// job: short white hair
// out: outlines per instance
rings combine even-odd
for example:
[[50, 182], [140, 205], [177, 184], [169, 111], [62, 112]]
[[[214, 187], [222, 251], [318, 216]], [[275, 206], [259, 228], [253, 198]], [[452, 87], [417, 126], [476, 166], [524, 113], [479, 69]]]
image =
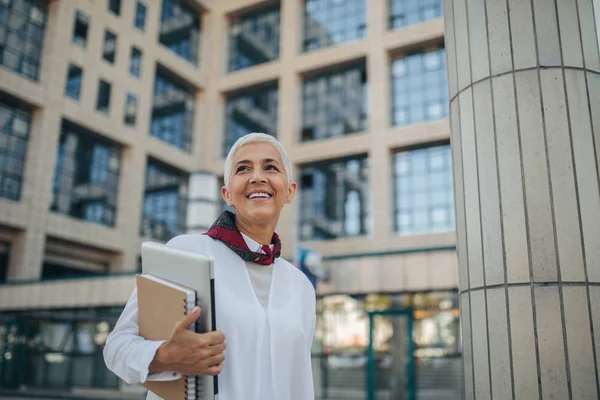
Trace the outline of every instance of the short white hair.
[[292, 169], [290, 160], [284, 147], [274, 136], [264, 133], [253, 132], [238, 139], [231, 148], [226, 158], [224, 170], [224, 181], [225, 187], [228, 187], [229, 179], [231, 175], [233, 167], [234, 158], [238, 150], [244, 146], [252, 143], [263, 142], [271, 144], [279, 153], [281, 158], [289, 186], [292, 181]]

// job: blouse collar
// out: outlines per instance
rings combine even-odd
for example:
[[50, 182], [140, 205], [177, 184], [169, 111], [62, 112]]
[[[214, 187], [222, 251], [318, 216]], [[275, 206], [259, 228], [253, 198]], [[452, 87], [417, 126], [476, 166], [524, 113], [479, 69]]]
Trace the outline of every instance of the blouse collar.
[[[252, 239], [248, 236], [241, 232], [240, 232], [247, 245], [250, 250], [255, 252], [264, 254], [264, 252], [261, 247], [262, 247], [259, 243]], [[274, 246], [272, 243], [270, 246], [271, 250], [273, 250]]]

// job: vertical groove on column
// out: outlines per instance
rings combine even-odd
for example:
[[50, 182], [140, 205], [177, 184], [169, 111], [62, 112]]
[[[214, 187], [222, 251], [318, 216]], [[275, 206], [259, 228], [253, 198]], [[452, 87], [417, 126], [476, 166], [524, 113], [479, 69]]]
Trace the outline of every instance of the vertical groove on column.
[[468, 36], [467, 25], [466, 0], [454, 0], [454, 22], [455, 46], [457, 59], [457, 63], [459, 59], [461, 63], [461, 68], [457, 68], [458, 82], [458, 93], [471, 84], [470, 75], [470, 55], [468, 49], [469, 38]]
[[492, 75], [496, 75], [513, 70], [510, 39], [509, 34], [509, 24], [506, 3], [505, 1], [486, 1], [486, 10], [488, 30], [488, 36], [490, 52], [490, 67]]
[[472, 90], [469, 88], [460, 93], [458, 98], [460, 113], [460, 119], [463, 169], [464, 183], [464, 195], [465, 209], [470, 211], [465, 214], [466, 227], [467, 249], [469, 264], [469, 283], [470, 287], [479, 287], [484, 286], [483, 259], [481, 244], [481, 234], [479, 202], [479, 187], [478, 182], [475, 136], [473, 121], [472, 96]]
[[559, 39], [559, 32], [557, 28], [557, 19], [554, 8], [547, 5], [548, 0], [532, 0], [535, 32], [536, 36], [536, 47], [538, 55], [538, 64], [541, 66], [561, 66]]
[[532, 11], [530, 3], [522, 0], [508, 0], [509, 28], [511, 39], [511, 47], [513, 55], [513, 68], [516, 70], [536, 67], [537, 63], [535, 45], [535, 41], [534, 28], [532, 24]]
[[510, 227], [510, 234], [505, 234], [505, 252], [508, 283], [522, 283], [530, 281], [529, 260], [525, 219], [525, 210], [523, 194], [522, 173], [516, 116], [516, 108], [514, 95], [513, 74], [492, 78], [492, 85], [493, 99], [497, 137], [498, 158], [503, 226]]
[[[582, 346], [577, 355], [575, 346], [584, 342], [587, 337], [581, 337], [584, 333], [582, 329], [571, 329], [571, 333], [567, 332], [567, 345], [575, 366], [570, 366], [578, 373], [570, 379], [584, 380], [573, 384], [573, 391], [577, 397], [586, 398], [597, 398], [600, 393], [600, 382], [598, 374], [597, 354], [590, 293], [590, 288], [588, 284], [580, 290], [587, 301], [587, 311], [588, 325], [583, 321], [568, 321], [573, 318], [581, 315], [576, 304], [570, 304], [568, 296], [565, 300], [565, 307], [569, 307], [569, 312], [565, 312], [565, 321], [566, 329], [573, 325], [578, 326], [590, 326], [590, 341]], [[592, 164], [590, 170], [597, 175], [592, 185], [596, 187], [588, 195], [596, 200], [587, 205], [580, 202], [585, 211], [590, 211], [591, 207], [598, 207], [600, 203], [600, 171], [598, 160], [597, 142], [594, 136], [594, 128], [592, 98], [587, 72], [578, 72], [574, 78], [579, 80], [580, 87], [575, 92], [575, 101], [579, 100], [579, 104], [573, 104], [569, 99], [569, 90], [567, 90], [567, 98], [569, 111], [578, 115], [572, 116], [571, 129], [574, 123], [583, 122], [588, 131], [583, 134], [574, 135], [571, 130], [571, 139], [578, 136], [580, 145], [586, 146], [581, 139], [585, 139], [584, 134], [588, 133], [592, 144], [588, 144], [589, 148], [581, 148], [580, 151], [591, 152]], [[600, 69], [600, 56], [595, 29], [593, 10], [593, 6], [590, 1], [578, 0], [576, 6], [576, 15], [578, 20], [581, 45], [581, 54], [584, 70], [588, 68]], [[592, 223], [582, 216], [582, 234], [584, 242], [584, 267], [585, 279], [589, 283], [589, 271], [600, 271], [598, 254], [591, 255], [588, 250], [594, 251], [598, 253], [598, 244], [590, 243], [589, 250], [586, 246], [586, 240], [598, 240], [599, 232], [589, 232], [590, 228], [596, 231], [600, 222]], [[579, 366], [588, 354], [587, 347], [591, 347], [592, 351], [591, 360], [591, 365]], [[588, 381], [593, 381], [594, 385], [585, 382], [585, 376], [593, 368], [593, 377], [588, 377]], [[581, 8], [590, 5], [582, 15]], [[584, 202], [590, 201], [589, 197], [584, 195]], [[587, 110], [585, 104], [581, 104], [582, 100], [587, 100]], [[573, 335], [577, 335], [576, 339], [569, 340]], [[570, 287], [564, 290], [572, 290]], [[582, 97], [583, 92], [587, 95]], [[586, 170], [585, 175], [590, 173]], [[591, 24], [592, 29], [588, 29]], [[581, 175], [585, 174], [581, 170]], [[594, 265], [590, 266], [591, 261]]]
[[[465, 92], [465, 97], [470, 96], [469, 110], [470, 114], [464, 118], [470, 117], [470, 123], [467, 122], [472, 129], [473, 136], [465, 135], [469, 142], [463, 140], [463, 144], [467, 143], [471, 148], [475, 160], [471, 160], [474, 174], [470, 173], [470, 178], [476, 186], [475, 194], [477, 199], [476, 204], [477, 213], [471, 213], [476, 219], [475, 227], [477, 235], [476, 248], [478, 251], [477, 256], [480, 257], [480, 269], [483, 287], [487, 285], [485, 273], [486, 265], [484, 258], [481, 210], [481, 192], [479, 170], [479, 158], [475, 114], [474, 94], [472, 88], [468, 88]], [[488, 299], [488, 292], [484, 288], [484, 311], [486, 312], [485, 325], [485, 347], [477, 349], [479, 353], [486, 352], [488, 363], [488, 387], [490, 399], [493, 399], [493, 383], [489, 333], [489, 325], [490, 321], [487, 317]], [[479, 21], [482, 19], [472, 15], [472, 11], [478, 11], [482, 8], [485, 13], [485, 7], [479, 7], [474, 10], [469, 8], [468, 2], [465, 2], [465, 13], [468, 42], [469, 66], [469, 82], [474, 82], [472, 59], [473, 52], [471, 40], [475, 34], [471, 30], [473, 21]], [[488, 38], [487, 33], [487, 22], [482, 26], [478, 26], [478, 30], [477, 34], [480, 35], [482, 30], [485, 31], [484, 48], [489, 56], [489, 47], [487, 43]], [[490, 60], [488, 57], [487, 63], [483, 63], [484, 73], [489, 75], [489, 66]], [[473, 356], [476, 357], [475, 346], [473, 343]], [[467, 219], [467, 226], [470, 230], [469, 222]], [[477, 384], [474, 389], [477, 395]], [[461, 111], [461, 118], [464, 114]], [[476, 5], [471, 2], [471, 6]], [[461, 130], [461, 135], [464, 131], [465, 130]], [[477, 60], [482, 57], [476, 57]], [[503, 385], [502, 381], [499, 385]]]
[[470, 291], [471, 301], [471, 336], [473, 351], [472, 356], [473, 360], [475, 399], [480, 400], [491, 399], [490, 371], [488, 347], [488, 339], [487, 324], [488, 316], [486, 310], [485, 293], [485, 289]]
[[[580, 205], [579, 200], [579, 195], [575, 161], [575, 150], [573, 147], [573, 139], [571, 135], [571, 128], [570, 113], [567, 94], [567, 85], [564, 66], [565, 62], [564, 53], [564, 48], [561, 34], [561, 24], [559, 20], [558, 1], [554, 0], [557, 16], [557, 23], [559, 34], [559, 40], [560, 56], [563, 64], [562, 75], [564, 95], [561, 99], [566, 108], [568, 133], [568, 140], [571, 147], [571, 153], [573, 169], [572, 170], [575, 188], [575, 195], [577, 214], [579, 225], [579, 232], [581, 241], [579, 245], [582, 250], [583, 266], [585, 268], [585, 251], [584, 247]], [[570, 400], [573, 392], [571, 378], [571, 372], [569, 355], [569, 351], [567, 343], [567, 331], [565, 315], [565, 308], [563, 288], [562, 284], [563, 280], [562, 269], [558, 270], [558, 287], [559, 301], [563, 338], [564, 353], [567, 384], [567, 389]]]
[[[591, 68], [600, 69], [600, 49], [597, 42], [597, 37], [595, 33], [595, 26], [592, 0], [577, 0], [577, 13], [579, 24], [582, 56], [584, 70]], [[591, 148], [592, 155], [596, 166], [591, 168], [596, 174], [596, 184], [600, 192], [600, 155], [597, 150], [600, 143], [596, 140], [594, 127], [595, 123], [593, 110], [596, 110], [596, 115], [600, 116], [600, 104], [596, 105], [597, 109], [593, 107], [594, 98], [592, 93], [598, 93], [595, 99], [600, 99], [600, 87], [597, 87], [595, 92], [590, 90], [589, 74], [585, 71], [583, 77], [585, 84], [584, 92], [588, 95], [584, 97], [587, 101], [587, 115], [583, 116], [589, 123], [589, 129], [592, 143]], [[599, 260], [594, 258], [595, 265], [590, 269], [590, 259], [586, 251], [584, 266], [586, 281], [590, 282], [590, 270], [595, 271], [600, 271]], [[596, 385], [600, 395], [600, 383], [597, 377]], [[585, 287], [589, 301], [589, 286]], [[597, 350], [594, 344], [592, 348], [595, 356]], [[596, 371], [596, 377], [598, 374], [598, 365], [594, 364]], [[588, 315], [591, 322], [591, 309]], [[600, 195], [599, 191], [592, 195]], [[584, 35], [587, 33], [591, 38]], [[600, 198], [596, 205], [600, 203]], [[593, 326], [591, 326], [593, 336]], [[592, 29], [589, 29], [590, 24]], [[587, 118], [589, 114], [589, 120]]]
[[[514, 373], [514, 399], [542, 399], [541, 392], [541, 382], [536, 328], [532, 292], [532, 287], [518, 286], [507, 288], [511, 331], [511, 345], [513, 353], [512, 366]], [[532, 385], [531, 375], [534, 370], [536, 371], [537, 385]]]
[[492, 398], [495, 400], [513, 399], [512, 370], [510, 352], [506, 351], [510, 349], [508, 320], [506, 310], [506, 298], [505, 287], [501, 288], [487, 289], [487, 301], [488, 333], [490, 345], [490, 366]]
[[534, 305], [537, 316], [536, 320], [540, 358], [541, 381], [544, 393], [558, 399], [571, 399], [569, 384], [567, 376], [566, 360], [564, 351], [557, 351], [557, 349], [565, 349], [564, 335], [555, 333], [563, 331], [562, 314], [559, 288], [551, 286], [540, 286], [534, 288]]
[[[600, 76], [596, 74], [586, 73], [586, 79], [588, 91], [589, 111], [591, 120], [592, 138], [594, 143], [594, 147], [596, 162], [596, 171], [600, 182]], [[588, 266], [586, 270], [588, 282], [600, 282], [600, 268], [589, 268]]]
[[580, 71], [565, 70], [565, 77], [567, 108], [570, 120], [570, 132], [573, 149], [573, 158], [575, 167], [576, 185], [580, 209], [581, 231], [584, 252], [584, 268], [596, 270], [600, 268], [600, 196], [597, 171], [589, 109], [588, 94], [585, 82], [585, 73]]
[[504, 239], [502, 233], [503, 229], [501, 216], [498, 174], [495, 142], [494, 123], [492, 106], [491, 81], [488, 79], [473, 85], [473, 95], [477, 152], [481, 217], [484, 276], [486, 286], [505, 284], [504, 251]]
[[480, 17], [485, 14], [485, 4], [484, 0], [467, 0], [467, 15], [469, 38], [469, 51], [471, 63], [471, 82], [477, 82], [490, 76], [488, 37], [485, 18]]
[[561, 72], [557, 70], [541, 70], [540, 75], [543, 113], [546, 132], [546, 140], [549, 164], [550, 187], [556, 227], [559, 265], [558, 271], [562, 281], [584, 281], [582, 244], [575, 191], [574, 170], [571, 147], [569, 137], [565, 133], [569, 130], [567, 113], [562, 105], [566, 98], [564, 90], [564, 85]]
[[[523, 212], [525, 217], [525, 221], [526, 259], [528, 267], [530, 287], [530, 291], [534, 282], [533, 265], [533, 259], [531, 243], [531, 232], [529, 224], [528, 200], [526, 186], [527, 175], [521, 134], [522, 124], [519, 106], [519, 98], [517, 94], [517, 74], [515, 70], [517, 62], [516, 55], [514, 51], [516, 43], [527, 40], [526, 38], [515, 38], [512, 28], [515, 26], [510, 23], [512, 18], [510, 4], [509, 0], [506, 0], [507, 25], [509, 42], [509, 48], [511, 67], [514, 76], [512, 76], [514, 107], [516, 117], [517, 139], [520, 165], [521, 179], [521, 190], [523, 201]], [[508, 344], [511, 387], [511, 394], [513, 399], [515, 398], [514, 367], [514, 358], [512, 346], [512, 328], [510, 318], [510, 312], [508, 294], [508, 280], [507, 278], [504, 290], [504, 301], [506, 317], [507, 337]], [[536, 66], [536, 62], [535, 58], [531, 58], [523, 64]], [[539, 364], [536, 369], [536, 376], [539, 377]], [[534, 49], [536, 44], [533, 40], [531, 44]], [[507, 269], [506, 275], [508, 279], [508, 268]], [[523, 15], [527, 17], [527, 11]], [[531, 54], [535, 57], [535, 51]], [[523, 6], [526, 6], [523, 1]]]
[[600, 71], [600, 51], [596, 29], [596, 25], [592, 0], [577, 0], [578, 8], [578, 17], [580, 25], [580, 37], [583, 56], [583, 62], [584, 68], [591, 70]]
[[563, 66], [583, 67], [583, 57], [581, 45], [581, 40], [579, 28], [579, 22], [577, 16], [577, 5], [575, 0], [556, 0], [557, 18], [559, 29], [560, 43], [568, 45], [561, 45], [562, 61]]
[[569, 362], [571, 374], [571, 383], [573, 394], [573, 399], [597, 399], [598, 397], [595, 367], [595, 356], [588, 350], [594, 347], [590, 328], [591, 322], [587, 312], [581, 312], [582, 308], [588, 310], [587, 284], [586, 286], [568, 287], [563, 287], [563, 298], [565, 313], [566, 344], [569, 354]]
[[456, 226], [457, 236], [457, 255], [460, 267], [459, 270], [459, 282], [461, 291], [470, 289], [469, 274], [469, 263], [467, 251], [467, 244], [465, 224], [464, 191], [460, 129], [460, 111], [458, 98], [455, 98], [450, 105], [452, 132], [452, 144], [451, 148], [453, 155], [454, 187], [456, 188], [455, 193]]
[[516, 87], [516, 99], [519, 117], [521, 146], [523, 154], [528, 154], [522, 158], [523, 166], [525, 190], [525, 197], [533, 281], [537, 282], [556, 280], [558, 269], [556, 255], [556, 235], [552, 210], [547, 166], [548, 162], [545, 151], [546, 145], [544, 137], [543, 120], [541, 110], [540, 88], [538, 84], [536, 71], [524, 71], [516, 73], [515, 77]]
[[462, 324], [461, 323], [463, 340], [465, 344], [463, 347], [463, 363], [464, 371], [463, 375], [464, 381], [464, 390], [465, 400], [475, 400], [474, 377], [473, 352], [472, 345], [472, 338], [471, 315], [470, 309], [471, 293], [467, 292], [460, 295], [460, 301]]

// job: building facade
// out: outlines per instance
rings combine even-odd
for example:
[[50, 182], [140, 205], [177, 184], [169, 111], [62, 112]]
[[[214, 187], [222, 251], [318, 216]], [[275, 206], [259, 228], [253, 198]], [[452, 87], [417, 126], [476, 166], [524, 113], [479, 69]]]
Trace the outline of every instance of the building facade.
[[0, 365], [0, 390], [43, 390], [48, 387], [69, 391], [133, 390], [104, 368], [101, 347], [133, 288], [135, 273], [140, 270], [140, 244], [148, 239], [163, 242], [180, 233], [206, 229], [225, 205], [219, 200], [225, 155], [237, 138], [255, 130], [275, 135], [289, 151], [299, 191], [293, 205], [283, 210], [278, 228], [285, 258], [297, 262], [300, 247], [321, 253], [329, 276], [318, 284], [318, 324], [314, 348], [315, 384], [319, 396], [333, 398], [366, 398], [369, 392], [418, 392], [420, 398], [461, 397], [458, 279], [443, 12], [442, 0], [266, 0], [0, 0], [0, 325], [4, 358]]

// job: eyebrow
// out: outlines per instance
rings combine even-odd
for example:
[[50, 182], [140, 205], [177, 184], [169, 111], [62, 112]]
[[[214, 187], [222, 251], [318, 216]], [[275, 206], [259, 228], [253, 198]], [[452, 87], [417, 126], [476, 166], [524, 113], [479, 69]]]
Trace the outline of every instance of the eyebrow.
[[[269, 158], [268, 158], [261, 160], [265, 163], [274, 163], [279, 164], [279, 162], [277, 160]], [[240, 160], [234, 165], [245, 164], [251, 164], [251, 161], [249, 160]]]

